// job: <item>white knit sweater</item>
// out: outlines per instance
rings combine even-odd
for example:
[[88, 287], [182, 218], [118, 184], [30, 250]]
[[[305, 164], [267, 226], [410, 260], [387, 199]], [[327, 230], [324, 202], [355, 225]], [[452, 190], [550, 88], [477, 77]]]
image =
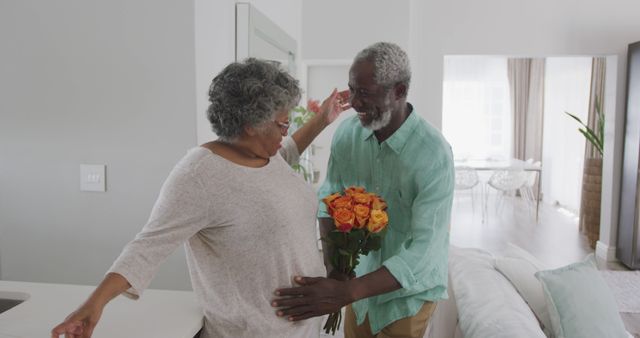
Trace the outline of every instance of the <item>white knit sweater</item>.
[[291, 161], [296, 161], [299, 155], [295, 144], [290, 137], [283, 141], [282, 153], [271, 158], [268, 164], [261, 168], [251, 168], [237, 165], [201, 147], [193, 148], [175, 167], [164, 184], [147, 224], [132, 242], [128, 243], [109, 271], [123, 275], [133, 287], [126, 293], [136, 299], [149, 284], [159, 266], [179, 245], [184, 244], [193, 288], [204, 311], [205, 323], [202, 338], [223, 337], [253, 337], [295, 338], [318, 337], [320, 324], [318, 318], [296, 323], [291, 323], [275, 315], [275, 309], [270, 306], [275, 288], [291, 286], [293, 275], [324, 276], [321, 253], [317, 249], [315, 232], [317, 199], [313, 189], [294, 173], [282, 156]]

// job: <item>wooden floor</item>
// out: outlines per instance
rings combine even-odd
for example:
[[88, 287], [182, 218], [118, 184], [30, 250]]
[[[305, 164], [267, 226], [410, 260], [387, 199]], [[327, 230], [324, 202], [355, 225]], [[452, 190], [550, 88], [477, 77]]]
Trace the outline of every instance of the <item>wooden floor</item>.
[[531, 206], [520, 198], [508, 198], [503, 200], [501, 208], [496, 207], [496, 195], [490, 196], [486, 214], [483, 221], [481, 199], [478, 193], [473, 203], [469, 193], [456, 193], [453, 206], [451, 225], [451, 244], [460, 247], [473, 247], [485, 249], [492, 252], [497, 253], [505, 249], [507, 243], [511, 242], [526, 250], [538, 258], [550, 268], [560, 267], [580, 260], [593, 251], [589, 246], [586, 237], [578, 232], [578, 217], [562, 209], [540, 202], [539, 216], [537, 222], [535, 215], [535, 206]]

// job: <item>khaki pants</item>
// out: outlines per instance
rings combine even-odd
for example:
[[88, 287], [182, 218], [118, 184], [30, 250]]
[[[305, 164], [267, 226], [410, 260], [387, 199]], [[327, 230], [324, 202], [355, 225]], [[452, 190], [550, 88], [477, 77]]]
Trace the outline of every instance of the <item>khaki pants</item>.
[[347, 306], [345, 316], [344, 328], [345, 338], [422, 338], [427, 328], [430, 318], [436, 307], [436, 302], [426, 302], [416, 315], [398, 320], [385, 327], [376, 335], [371, 334], [370, 325], [367, 315], [362, 325], [356, 326], [356, 317], [351, 305]]

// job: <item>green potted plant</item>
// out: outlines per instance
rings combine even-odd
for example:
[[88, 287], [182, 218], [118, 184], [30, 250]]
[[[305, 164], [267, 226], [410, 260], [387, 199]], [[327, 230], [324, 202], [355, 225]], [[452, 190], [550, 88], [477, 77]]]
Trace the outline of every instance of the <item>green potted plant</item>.
[[578, 130], [593, 146], [600, 154], [602, 157], [604, 148], [604, 115], [601, 111], [601, 108], [598, 100], [596, 98], [596, 130], [594, 130], [584, 123], [575, 115], [565, 111], [565, 113], [577, 121], [581, 126]]
[[[579, 227], [581, 232], [587, 236], [590, 246], [594, 248], [599, 237], [600, 221], [602, 169], [602, 157], [604, 149], [604, 117], [599, 100], [596, 97], [596, 123], [595, 130], [583, 122], [576, 116], [565, 111], [565, 113], [578, 122], [581, 126], [578, 130], [593, 147], [598, 153], [593, 156], [586, 156], [584, 164], [581, 201]], [[592, 154], [593, 152], [587, 150], [587, 154]]]

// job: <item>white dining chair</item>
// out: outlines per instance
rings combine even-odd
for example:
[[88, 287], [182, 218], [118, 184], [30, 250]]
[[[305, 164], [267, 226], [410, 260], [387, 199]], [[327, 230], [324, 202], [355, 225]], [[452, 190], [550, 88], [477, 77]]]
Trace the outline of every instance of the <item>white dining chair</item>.
[[479, 181], [479, 177], [477, 171], [473, 168], [464, 166], [460, 166], [455, 169], [455, 192], [466, 191], [470, 192], [472, 205], [472, 210], [476, 211], [475, 210], [475, 193], [474, 188], [478, 185]]
[[[530, 170], [525, 172], [527, 177], [524, 185], [520, 190], [520, 195], [526, 199], [531, 204], [532, 208], [536, 201], [536, 197], [534, 193], [533, 188], [536, 183], [536, 179], [538, 178], [538, 171]], [[532, 162], [532, 166], [539, 168], [541, 168], [541, 164], [540, 160], [535, 162]]]
[[510, 197], [512, 202], [515, 202], [516, 192], [520, 190], [526, 184], [528, 177], [526, 172], [522, 169], [510, 169], [506, 170], [498, 170], [493, 173], [488, 182], [488, 186], [494, 189], [498, 192], [496, 200], [496, 213], [500, 211], [506, 197]]

